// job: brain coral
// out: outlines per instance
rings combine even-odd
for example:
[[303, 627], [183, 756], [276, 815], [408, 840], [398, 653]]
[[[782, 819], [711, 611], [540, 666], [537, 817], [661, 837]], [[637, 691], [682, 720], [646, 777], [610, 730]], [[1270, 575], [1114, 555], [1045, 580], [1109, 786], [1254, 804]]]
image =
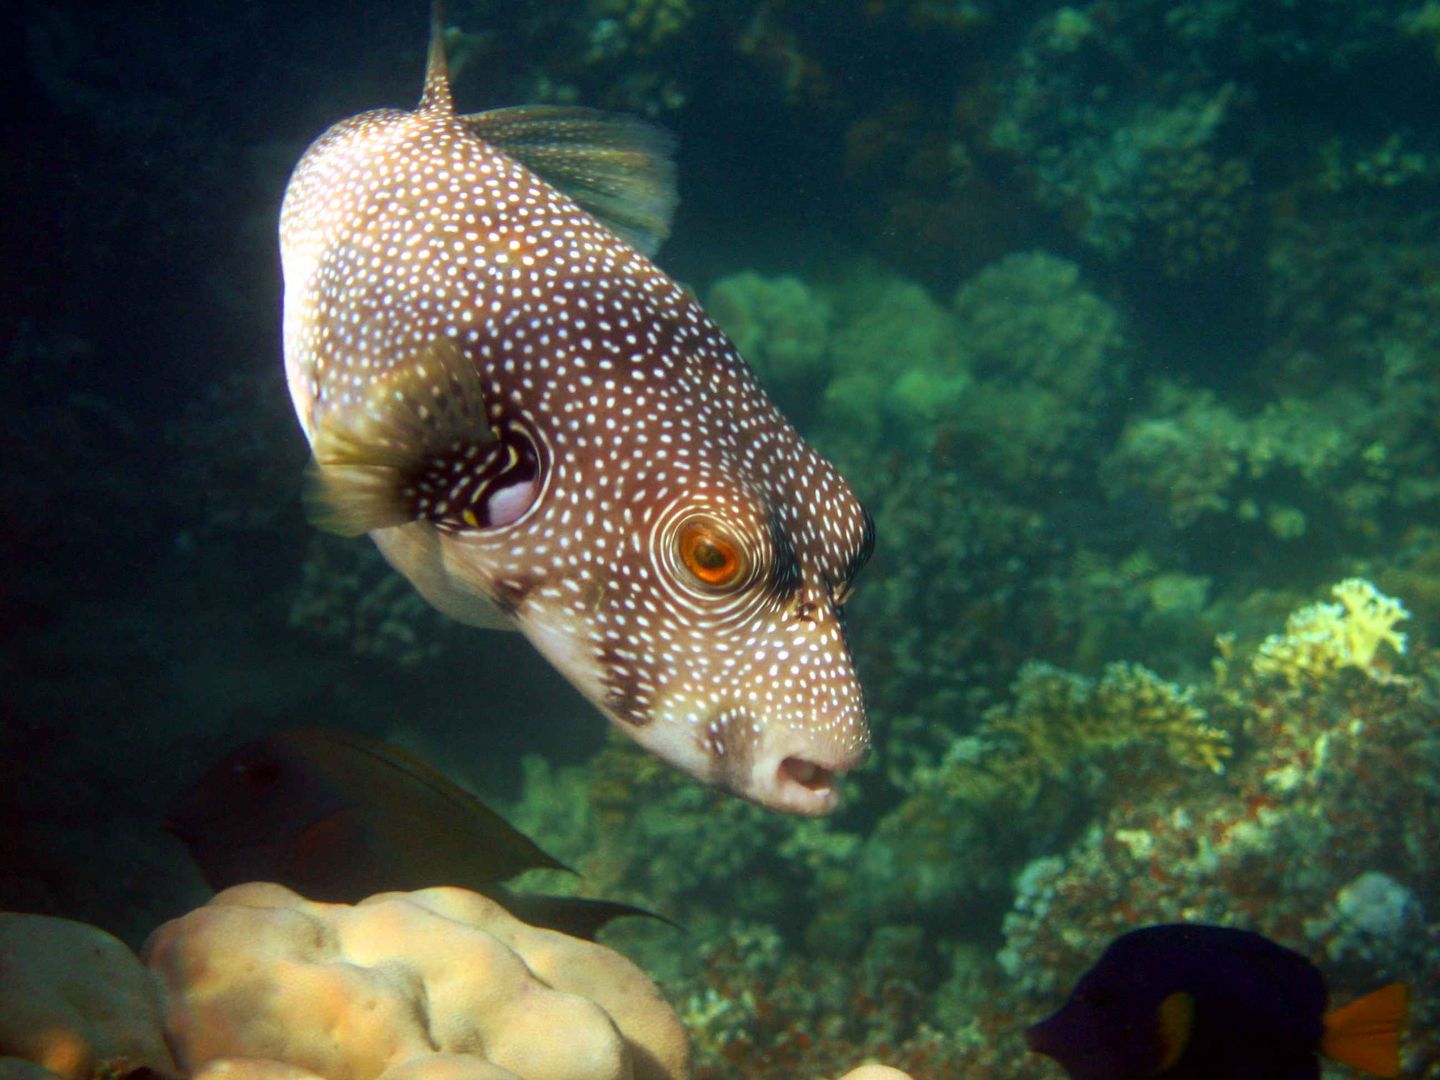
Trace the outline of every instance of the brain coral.
[[468, 1080], [512, 1075], [532, 1080], [669, 1080], [687, 1075], [689, 1044], [680, 1022], [645, 974], [612, 949], [523, 924], [485, 897], [455, 887], [378, 895], [355, 905], [313, 903], [278, 885], [256, 883], [225, 890], [205, 906], [158, 928], [146, 944], [143, 955], [166, 989], [168, 1039], [183, 1070], [246, 1077], [292, 1075], [296, 1069], [332, 1080], [413, 1080], [412, 1073], [463, 1073]]

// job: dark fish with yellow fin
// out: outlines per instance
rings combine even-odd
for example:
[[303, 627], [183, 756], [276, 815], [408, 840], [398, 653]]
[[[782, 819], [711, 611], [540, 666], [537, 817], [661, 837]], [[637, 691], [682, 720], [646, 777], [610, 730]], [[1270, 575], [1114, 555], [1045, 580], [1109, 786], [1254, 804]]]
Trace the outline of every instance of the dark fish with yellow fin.
[[568, 870], [469, 792], [400, 747], [351, 732], [305, 726], [264, 736], [226, 755], [169, 806], [164, 827], [183, 841], [213, 890], [252, 881], [278, 882], [313, 900], [350, 904], [382, 891], [411, 891], [437, 885], [456, 885], [491, 896], [525, 921], [588, 937], [615, 916], [651, 914], [642, 909], [611, 901], [514, 893], [500, 883], [523, 871], [538, 868]]
[[732, 346], [696, 302], [648, 259], [667, 232], [675, 201], [668, 138], [640, 121], [572, 107], [528, 107], [461, 116], [452, 105], [437, 4], [423, 99], [417, 109], [372, 111], [335, 125], [308, 150], [291, 178], [282, 213], [286, 366], [293, 403], [314, 452], [311, 503], [318, 523], [346, 534], [368, 533], [393, 565], [439, 610], [471, 625], [516, 627], [621, 729], [661, 757], [707, 782], [777, 810], [820, 815], [837, 805], [837, 777], [862, 761], [869, 741], [861, 693], [844, 635], [840, 608], [872, 546], [873, 527], [849, 485], [782, 417]]
[[1393, 984], [1328, 1013], [1327, 992], [1321, 972], [1303, 956], [1253, 932], [1200, 924], [1162, 924], [1139, 929], [1120, 936], [1080, 979], [1063, 1008], [1025, 1033], [1031, 1049], [1055, 1059], [1073, 1080], [1319, 1080], [1321, 1055], [1383, 1078], [1399, 1075], [1399, 1046], [1410, 994], [1403, 984]]

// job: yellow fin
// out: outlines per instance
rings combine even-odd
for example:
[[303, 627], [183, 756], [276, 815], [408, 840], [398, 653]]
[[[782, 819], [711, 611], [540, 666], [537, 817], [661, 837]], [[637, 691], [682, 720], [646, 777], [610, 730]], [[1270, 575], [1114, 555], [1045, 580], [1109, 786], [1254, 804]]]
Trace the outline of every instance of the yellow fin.
[[531, 105], [493, 110], [461, 118], [474, 134], [574, 200], [602, 224], [645, 255], [653, 256], [669, 233], [678, 199], [673, 161], [674, 139], [667, 131], [635, 117], [579, 107]]
[[1169, 995], [1162, 1001], [1157, 1010], [1158, 1033], [1162, 1049], [1162, 1057], [1159, 1064], [1153, 1071], [1153, 1075], [1161, 1074], [1174, 1067], [1184, 1053], [1194, 1028], [1195, 1000], [1191, 993], [1177, 992]]
[[344, 465], [323, 466], [313, 456], [306, 469], [303, 498], [307, 519], [317, 528], [342, 536], [359, 536], [374, 530], [406, 523], [414, 519], [413, 511], [401, 495], [396, 470], [380, 466]]
[[1405, 984], [1395, 983], [1386, 986], [1327, 1014], [1319, 1051], [1333, 1060], [1381, 1077], [1395, 1077], [1400, 1073], [1399, 1044], [1407, 1021], [1410, 991]]
[[458, 441], [480, 444], [495, 442], [496, 436], [490, 426], [480, 378], [464, 350], [454, 340], [441, 338], [430, 341], [417, 356], [371, 383], [366, 401], [329, 408], [318, 416], [305, 496], [308, 518], [319, 528], [350, 536], [403, 524], [418, 518], [409, 481], [431, 455]]

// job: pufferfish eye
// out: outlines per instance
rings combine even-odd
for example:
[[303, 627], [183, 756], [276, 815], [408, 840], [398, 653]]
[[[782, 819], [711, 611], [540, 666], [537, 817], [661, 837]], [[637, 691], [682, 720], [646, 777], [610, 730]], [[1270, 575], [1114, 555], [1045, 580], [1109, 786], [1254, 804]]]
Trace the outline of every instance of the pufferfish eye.
[[701, 582], [712, 587], [722, 588], [733, 585], [740, 579], [743, 568], [743, 560], [738, 546], [708, 523], [692, 522], [681, 530], [678, 539], [679, 553], [686, 568]]

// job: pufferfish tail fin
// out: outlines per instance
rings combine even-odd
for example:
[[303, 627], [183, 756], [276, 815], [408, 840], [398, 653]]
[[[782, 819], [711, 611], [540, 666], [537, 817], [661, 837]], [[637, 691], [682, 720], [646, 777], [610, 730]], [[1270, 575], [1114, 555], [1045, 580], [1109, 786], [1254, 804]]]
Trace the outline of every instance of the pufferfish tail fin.
[[417, 521], [426, 511], [417, 483], [436, 462], [473, 460], [494, 448], [499, 441], [489, 421], [480, 378], [468, 356], [456, 341], [439, 337], [429, 342], [412, 362], [396, 366], [388, 377], [373, 381], [365, 402], [335, 410], [316, 426], [312, 460], [307, 470], [305, 494], [307, 517], [317, 527], [346, 537]]
[[673, 158], [675, 140], [669, 132], [636, 117], [573, 106], [532, 105], [504, 108], [462, 117], [464, 124], [481, 139], [572, 199], [623, 240], [647, 256], [653, 256], [669, 233], [678, 199]]
[[1320, 1052], [1333, 1060], [1379, 1077], [1397, 1077], [1400, 1069], [1399, 1050], [1408, 1015], [1410, 989], [1405, 984], [1393, 983], [1325, 1015]]

